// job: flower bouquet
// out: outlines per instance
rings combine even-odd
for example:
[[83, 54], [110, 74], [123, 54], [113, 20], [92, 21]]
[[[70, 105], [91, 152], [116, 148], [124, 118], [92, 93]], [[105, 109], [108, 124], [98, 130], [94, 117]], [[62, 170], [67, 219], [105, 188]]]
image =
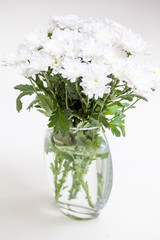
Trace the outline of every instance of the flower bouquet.
[[116, 137], [125, 136], [125, 113], [129, 108], [134, 108], [136, 103], [141, 99], [147, 101], [148, 95], [152, 94], [160, 85], [160, 64], [152, 59], [148, 46], [139, 35], [111, 20], [107, 19], [103, 21], [91, 18], [83, 19], [76, 16], [53, 16], [43, 25], [24, 37], [20, 44], [11, 51], [5, 54], [2, 65], [15, 66], [26, 78], [29, 83], [17, 85], [15, 89], [21, 91], [16, 102], [17, 111], [20, 112], [22, 108], [22, 98], [27, 95], [34, 96], [27, 109], [29, 110], [34, 107], [48, 118], [48, 128], [45, 140], [45, 151], [46, 159], [52, 174], [52, 180], [54, 184], [54, 192], [56, 204], [63, 213], [70, 217], [77, 219], [89, 219], [98, 216], [108, 199], [112, 185], [112, 167], [111, 156], [105, 133], [106, 128], [110, 130]]

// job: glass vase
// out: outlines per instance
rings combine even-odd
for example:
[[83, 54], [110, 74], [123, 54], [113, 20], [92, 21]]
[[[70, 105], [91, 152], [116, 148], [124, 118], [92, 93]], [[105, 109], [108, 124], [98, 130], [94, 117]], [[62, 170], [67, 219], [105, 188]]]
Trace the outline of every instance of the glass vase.
[[64, 136], [59, 132], [54, 133], [53, 129], [47, 129], [45, 137], [45, 159], [48, 171], [49, 180], [53, 191], [56, 204], [60, 211], [67, 216], [74, 219], [92, 219], [98, 216], [106, 204], [110, 194], [112, 186], [112, 163], [110, 149], [104, 131], [99, 127], [91, 127], [89, 128], [73, 128], [69, 130], [68, 134]]

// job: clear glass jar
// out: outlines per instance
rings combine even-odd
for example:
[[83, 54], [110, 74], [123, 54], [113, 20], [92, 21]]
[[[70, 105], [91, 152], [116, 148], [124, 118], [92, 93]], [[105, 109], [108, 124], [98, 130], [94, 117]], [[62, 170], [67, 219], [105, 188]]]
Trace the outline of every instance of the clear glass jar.
[[112, 186], [112, 163], [110, 150], [104, 131], [99, 127], [91, 127], [89, 128], [72, 128], [67, 135], [62, 136], [60, 132], [54, 133], [52, 129], [47, 129], [45, 139], [45, 159], [48, 171], [49, 180], [51, 184], [57, 206], [63, 214], [74, 219], [91, 219], [98, 216], [106, 204], [110, 194]]

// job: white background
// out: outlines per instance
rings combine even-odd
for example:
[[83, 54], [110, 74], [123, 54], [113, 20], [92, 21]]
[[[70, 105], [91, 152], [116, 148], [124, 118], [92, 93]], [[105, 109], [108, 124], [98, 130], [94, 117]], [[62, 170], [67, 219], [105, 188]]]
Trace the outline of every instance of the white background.
[[[108, 138], [112, 153], [114, 172], [114, 177], [112, 193], [106, 206], [99, 218], [91, 221], [79, 221], [71, 220], [60, 214], [55, 207], [52, 197], [49, 191], [48, 184], [44, 169], [43, 154], [43, 139], [47, 121], [40, 113], [34, 111], [30, 112], [24, 111], [18, 115], [15, 108], [15, 102], [17, 94], [13, 87], [25, 79], [14, 70], [0, 67], [0, 190], [0, 240], [60, 240], [65, 239], [69, 240], [80, 239], [86, 240], [90, 239], [97, 240], [160, 240], [160, 93], [155, 94], [148, 103], [142, 102], [137, 104], [137, 108], [129, 111], [126, 120], [126, 128], [127, 136], [123, 138], [117, 138], [108, 133]], [[143, 38], [147, 40], [150, 45], [154, 56], [160, 59], [160, 0], [114, 0], [110, 1], [104, 0], [35, 0], [24, 1], [20, 0], [1, 0], [0, 5], [0, 55], [19, 42], [23, 35], [42, 23], [50, 15], [76, 14], [83, 16], [107, 17], [115, 20], [141, 34]]]

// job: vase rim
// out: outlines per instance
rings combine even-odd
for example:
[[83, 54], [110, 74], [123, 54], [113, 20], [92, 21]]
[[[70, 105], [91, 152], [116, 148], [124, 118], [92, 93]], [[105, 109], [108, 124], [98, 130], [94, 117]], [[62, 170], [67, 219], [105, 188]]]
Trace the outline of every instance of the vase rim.
[[89, 130], [98, 129], [102, 127], [100, 126], [96, 126], [94, 127], [90, 127], [86, 128], [88, 127], [82, 128], [75, 128], [77, 127], [73, 128], [69, 128], [72, 130]]
[[[101, 126], [92, 126], [94, 127], [89, 127], [79, 128], [73, 127], [69, 128], [70, 130], [77, 131], [88, 131], [96, 129], [101, 129]], [[52, 128], [47, 128], [47, 130], [52, 131]]]

